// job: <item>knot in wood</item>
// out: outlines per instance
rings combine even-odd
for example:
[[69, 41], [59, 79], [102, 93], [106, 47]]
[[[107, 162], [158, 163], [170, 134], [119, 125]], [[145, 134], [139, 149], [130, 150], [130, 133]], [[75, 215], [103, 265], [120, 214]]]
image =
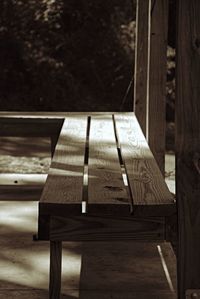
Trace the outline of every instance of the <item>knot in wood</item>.
[[119, 187], [115, 186], [106, 186], [103, 188], [105, 188], [111, 191], [123, 191], [123, 189]]

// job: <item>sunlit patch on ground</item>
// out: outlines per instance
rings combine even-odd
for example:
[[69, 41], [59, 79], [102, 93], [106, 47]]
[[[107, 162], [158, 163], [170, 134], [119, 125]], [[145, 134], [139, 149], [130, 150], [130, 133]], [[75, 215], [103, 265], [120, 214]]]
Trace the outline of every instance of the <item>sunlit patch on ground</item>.
[[1, 233], [5, 234], [8, 233], [8, 230], [13, 231], [34, 233], [36, 231], [37, 227], [37, 202], [14, 202], [0, 201], [0, 229]]
[[31, 138], [9, 137], [0, 137], [1, 148], [0, 149], [0, 173], [47, 173], [50, 163], [50, 142], [49, 138]]
[[[2, 243], [1, 241], [0, 264], [0, 288], [31, 288], [44, 289], [48, 290], [49, 262], [49, 242], [35, 242], [32, 240], [32, 236], [37, 230], [37, 202], [0, 202], [0, 232]], [[63, 245], [63, 287], [64, 291], [71, 289], [78, 289], [79, 283], [81, 259], [81, 255], [80, 244], [69, 243]]]

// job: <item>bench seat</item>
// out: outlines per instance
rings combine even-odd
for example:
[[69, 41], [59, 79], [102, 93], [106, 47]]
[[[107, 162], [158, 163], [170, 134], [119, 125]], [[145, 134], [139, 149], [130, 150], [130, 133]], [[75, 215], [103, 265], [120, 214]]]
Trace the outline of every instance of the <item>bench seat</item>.
[[175, 213], [176, 209], [173, 195], [169, 191], [162, 175], [151, 152], [134, 113], [129, 113], [70, 113], [65, 116], [53, 157], [49, 172], [39, 204], [39, 222], [38, 239], [43, 240], [65, 241], [72, 240], [78, 241], [89, 240], [150, 239], [165, 239], [165, 218]]

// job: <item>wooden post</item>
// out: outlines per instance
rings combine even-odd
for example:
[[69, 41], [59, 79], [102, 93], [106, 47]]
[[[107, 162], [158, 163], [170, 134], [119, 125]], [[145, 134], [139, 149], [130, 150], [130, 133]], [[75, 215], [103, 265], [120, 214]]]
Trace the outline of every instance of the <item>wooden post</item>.
[[167, 47], [168, 25], [168, 0], [151, 0], [151, 27], [149, 31], [150, 35], [149, 67], [148, 88], [149, 90], [147, 100], [147, 124], [148, 128], [147, 133], [147, 138], [149, 145], [160, 168], [160, 169], [164, 175], [165, 149], [165, 138], [166, 116], [166, 80], [167, 58]]
[[[176, 90], [176, 172], [178, 211], [179, 239], [178, 254], [178, 275], [179, 299], [185, 298], [185, 292], [189, 289], [200, 289], [200, 85], [199, 81], [200, 75], [200, 0], [178, 0], [178, 7], [177, 32], [177, 53]], [[195, 291], [192, 291], [194, 295], [187, 298], [200, 298], [195, 296]]]
[[137, 0], [137, 19], [135, 65], [134, 101], [134, 110], [156, 160], [163, 174], [164, 174], [165, 139], [165, 128], [166, 118], [165, 114], [166, 96], [166, 73], [167, 51], [168, 19], [168, 0]]
[[136, 36], [135, 59], [135, 64], [134, 87], [134, 111], [136, 115], [141, 127], [144, 134], [146, 137], [146, 124], [147, 102], [147, 89], [148, 67], [148, 53], [149, 43], [148, 39], [149, 17], [150, 17], [149, 10], [149, 0], [137, 0], [136, 23]]
[[50, 241], [50, 274], [49, 293], [49, 299], [60, 299], [61, 285], [61, 273], [62, 253], [62, 242], [58, 242]]

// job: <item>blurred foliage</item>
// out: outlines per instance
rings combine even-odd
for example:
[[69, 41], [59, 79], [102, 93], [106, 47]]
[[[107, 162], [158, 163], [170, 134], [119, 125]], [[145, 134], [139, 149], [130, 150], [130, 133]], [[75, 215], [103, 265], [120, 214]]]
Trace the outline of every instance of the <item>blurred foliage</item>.
[[[112, 0], [108, 1], [94, 0], [1, 0], [0, 5], [0, 103], [0, 110], [44, 110], [48, 111], [55, 110], [59, 111], [96, 110], [118, 110], [133, 73], [135, 22], [135, 3], [131, 0]], [[132, 97], [131, 92], [124, 108], [126, 110], [132, 109]]]
[[[95, 0], [0, 0], [0, 110], [49, 111], [108, 111], [119, 110], [128, 86], [133, 76], [134, 62], [135, 24], [135, 1], [129, 0], [113, 0], [107, 1]], [[171, 122], [174, 118], [175, 82], [175, 54], [174, 47], [175, 33], [174, 29], [175, 23], [175, 0], [170, 0], [170, 16], [169, 41], [167, 65], [167, 120]], [[130, 90], [122, 110], [132, 110], [133, 104], [132, 90]]]

